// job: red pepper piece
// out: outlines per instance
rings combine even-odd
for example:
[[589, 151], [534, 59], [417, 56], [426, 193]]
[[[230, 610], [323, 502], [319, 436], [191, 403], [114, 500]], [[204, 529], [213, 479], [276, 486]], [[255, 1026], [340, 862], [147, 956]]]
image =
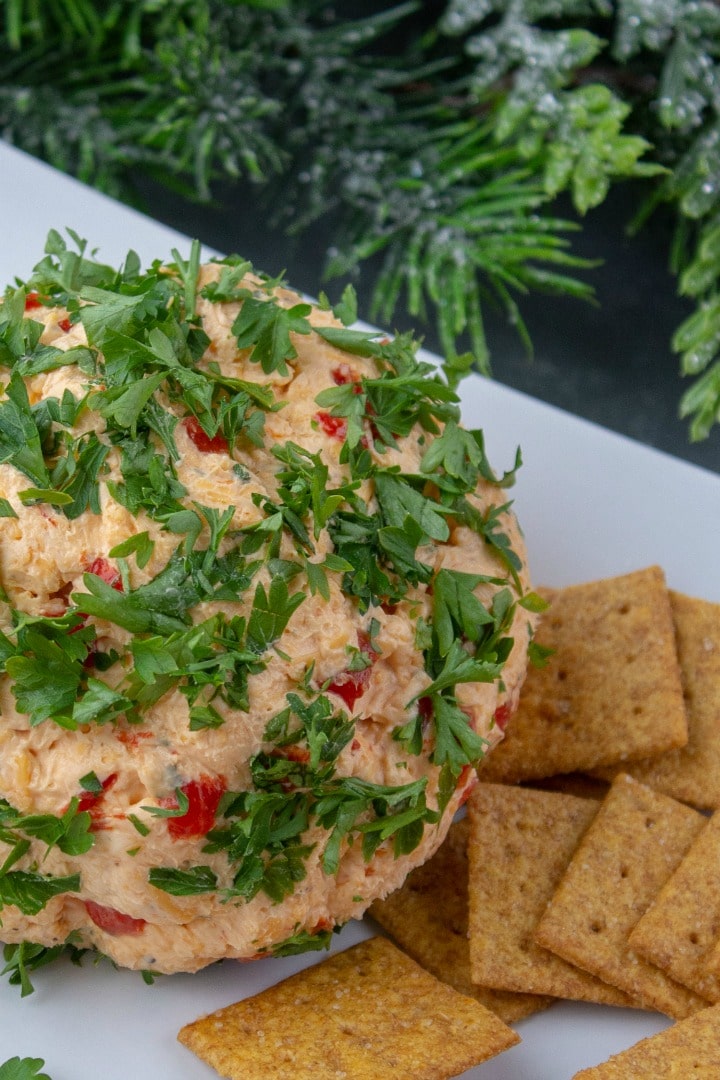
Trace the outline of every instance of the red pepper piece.
[[229, 453], [229, 447], [226, 439], [219, 431], [212, 438], [206, 433], [195, 416], [191, 415], [184, 418], [182, 422], [190, 439], [200, 452], [219, 453]]
[[87, 568], [87, 572], [95, 575], [99, 577], [107, 584], [118, 591], [123, 591], [122, 579], [119, 571], [114, 567], [103, 557], [96, 557]]
[[120, 729], [115, 731], [115, 736], [118, 741], [132, 750], [136, 749], [141, 745], [144, 740], [153, 738], [153, 733], [149, 731], [130, 729]]
[[66, 317], [58, 321], [58, 327], [65, 332], [69, 332], [72, 326], [70, 319]]
[[369, 661], [368, 666], [356, 671], [346, 670], [330, 683], [327, 689], [341, 697], [348, 709], [352, 710], [357, 700], [365, 693], [371, 676], [372, 666], [379, 655], [372, 647], [369, 635], [363, 631], [358, 631], [358, 647], [360, 651]]
[[470, 765], [465, 765], [461, 771], [457, 784], [457, 789], [463, 789], [460, 800], [460, 805], [464, 804], [470, 795], [477, 783], [479, 779], [476, 772]]
[[347, 418], [334, 415], [321, 411], [315, 414], [315, 419], [326, 434], [341, 441], [345, 440], [347, 433]]
[[102, 790], [98, 792], [92, 791], [84, 791], [79, 795], [78, 811], [88, 811], [92, 819], [91, 832], [105, 827], [103, 820], [103, 802], [105, 793], [112, 787], [117, 780], [117, 773], [111, 773], [101, 783]]
[[89, 900], [85, 900], [85, 907], [90, 918], [101, 930], [113, 936], [128, 935], [136, 935], [141, 933], [147, 924], [144, 919], [132, 917], [113, 908], [104, 906]]
[[505, 702], [497, 707], [493, 715], [494, 722], [499, 727], [501, 731], [504, 731], [507, 724], [512, 715], [512, 709], [509, 703]]
[[331, 370], [331, 374], [336, 385], [346, 385], [351, 383], [355, 384], [353, 393], [357, 394], [362, 393], [362, 386], [360, 382], [360, 375], [348, 364], [344, 363]]
[[[182, 786], [181, 790], [188, 800], [188, 809], [183, 815], [167, 818], [168, 832], [175, 839], [201, 838], [213, 827], [219, 802], [226, 789], [224, 778], [204, 775], [198, 779], [189, 781]], [[161, 806], [170, 809], [179, 807], [176, 796], [172, 796], [158, 801]]]
[[36, 291], [30, 291], [26, 296], [24, 306], [25, 310], [28, 311], [36, 309], [42, 306], [42, 304], [39, 295]]

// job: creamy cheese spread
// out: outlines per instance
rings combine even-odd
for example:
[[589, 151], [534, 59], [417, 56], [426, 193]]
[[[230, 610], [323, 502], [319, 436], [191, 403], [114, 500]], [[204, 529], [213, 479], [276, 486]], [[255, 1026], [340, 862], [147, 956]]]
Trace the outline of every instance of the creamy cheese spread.
[[194, 970], [223, 957], [245, 958], [322, 946], [334, 929], [401, 884], [408, 871], [433, 854], [474, 781], [476, 761], [499, 739], [524, 677], [534, 616], [522, 540], [501, 483], [491, 474], [480, 435], [460, 428], [456, 393], [443, 375], [417, 357], [413, 341], [347, 330], [328, 305], [312, 305], [235, 257], [201, 266], [197, 257], [144, 271], [131, 253], [121, 271], [106, 268], [51, 234], [47, 254], [27, 284], [7, 291], [0, 312], [0, 889], [1, 939], [94, 947], [123, 966], [167, 972]]

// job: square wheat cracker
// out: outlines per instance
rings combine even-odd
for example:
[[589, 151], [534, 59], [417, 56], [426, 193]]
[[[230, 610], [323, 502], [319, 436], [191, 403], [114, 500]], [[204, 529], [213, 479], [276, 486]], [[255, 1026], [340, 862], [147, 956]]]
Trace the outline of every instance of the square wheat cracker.
[[468, 936], [468, 874], [467, 841], [468, 822], [465, 818], [453, 823], [444, 842], [432, 858], [411, 872], [402, 887], [383, 900], [374, 902], [368, 912], [401, 948], [433, 975], [462, 993], [475, 998], [507, 1023], [521, 1019], [550, 1005], [552, 997], [490, 989], [473, 983], [471, 978]]
[[470, 961], [473, 980], [484, 985], [515, 991], [522, 989], [567, 998], [621, 1006], [634, 1004], [628, 996], [534, 943], [533, 934], [581, 838], [599, 809], [596, 801], [563, 794], [502, 785], [480, 783], [468, 799], [469, 917]]
[[716, 1080], [720, 1075], [720, 1006], [716, 1005], [705, 1009], [641, 1041], [597, 1066], [584, 1069], [574, 1075], [573, 1080]]
[[716, 970], [712, 971], [715, 945], [720, 931], [720, 816], [707, 822], [683, 860], [651, 906], [634, 929], [630, 939], [631, 947], [674, 979], [714, 1002], [720, 1002], [720, 979]]
[[551, 602], [538, 627], [536, 642], [554, 650], [546, 665], [528, 671], [517, 711], [509, 722], [506, 737], [478, 768], [482, 780], [512, 782], [596, 768], [645, 757], [684, 745], [687, 741], [687, 726], [670, 603], [663, 573], [655, 566], [621, 576], [555, 590], [540, 590]]
[[654, 1009], [678, 1019], [707, 1006], [707, 1001], [678, 984], [637, 955], [628, 944], [630, 934], [685, 855], [706, 821], [702, 814], [621, 774], [615, 781], [579, 845], [537, 929], [535, 939], [540, 944], [624, 991], [650, 1009]]
[[253, 997], [245, 999], [185, 1026], [177, 1036], [182, 1043], [229, 1080], [335, 1080], [339, 1076], [370, 1080], [447, 1080], [519, 1042], [517, 1035], [489, 1010], [434, 978], [385, 938], [377, 937], [329, 957]]
[[[688, 741], [686, 746], [669, 751], [657, 757], [628, 764], [626, 771], [649, 786], [702, 809], [720, 809], [720, 604], [689, 597], [674, 591], [669, 591], [676, 636], [676, 644], [688, 720]], [[601, 776], [611, 777], [616, 770], [602, 770]]]

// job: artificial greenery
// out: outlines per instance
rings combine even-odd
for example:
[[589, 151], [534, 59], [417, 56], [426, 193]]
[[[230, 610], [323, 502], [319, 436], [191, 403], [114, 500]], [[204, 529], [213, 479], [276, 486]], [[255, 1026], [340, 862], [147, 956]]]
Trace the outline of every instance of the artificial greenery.
[[[435, 318], [442, 347], [452, 360], [469, 348], [479, 369], [490, 369], [482, 312], [490, 301], [504, 307], [529, 346], [519, 304], [529, 289], [591, 297], [587, 261], [572, 253], [571, 233], [617, 181], [639, 177], [641, 193], [636, 228], [663, 202], [676, 213], [677, 228], [669, 257], [681, 293], [696, 305], [672, 339], [684, 374], [693, 378], [679, 405], [694, 439], [704, 438], [720, 416], [720, 14], [715, 0], [443, 0], [428, 4], [365, 5], [365, 17], [313, 0], [37, 0], [3, 0], [0, 10], [0, 130], [6, 139], [114, 195], [134, 199], [133, 180], [140, 170], [201, 199], [209, 199], [218, 179], [253, 183], [275, 221], [296, 234], [331, 214], [336, 242], [327, 259], [327, 276], [357, 273], [370, 257], [379, 262], [371, 316], [389, 325], [400, 304], [413, 318]], [[576, 214], [558, 218], [554, 200], [567, 191]]]

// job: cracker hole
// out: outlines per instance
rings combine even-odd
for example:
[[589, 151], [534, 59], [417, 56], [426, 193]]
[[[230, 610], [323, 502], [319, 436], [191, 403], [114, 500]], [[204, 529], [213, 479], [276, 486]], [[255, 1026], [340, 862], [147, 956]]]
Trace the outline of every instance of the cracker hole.
[[632, 715], [637, 716], [641, 715], [643, 711], [643, 707], [639, 705], [635, 705], [632, 710]]
[[624, 603], [619, 606], [618, 611], [619, 614], [624, 615], [630, 611], [630, 606], [626, 603]]
[[693, 945], [697, 945], [699, 942], [699, 938], [697, 933], [691, 932], [689, 936], [689, 940]]
[[620, 867], [620, 877], [625, 880], [628, 876], [629, 872], [628, 867], [624, 865]]
[[558, 669], [556, 673], [556, 677], [558, 681], [562, 682], [567, 679], [567, 672], [563, 669]]
[[656, 823], [654, 818], [652, 816], [648, 816], [645, 820], [645, 827], [649, 829], [654, 827]]
[[591, 922], [589, 927], [590, 931], [594, 934], [598, 934], [602, 932], [604, 928], [600, 921], [594, 920], [596, 921]]

